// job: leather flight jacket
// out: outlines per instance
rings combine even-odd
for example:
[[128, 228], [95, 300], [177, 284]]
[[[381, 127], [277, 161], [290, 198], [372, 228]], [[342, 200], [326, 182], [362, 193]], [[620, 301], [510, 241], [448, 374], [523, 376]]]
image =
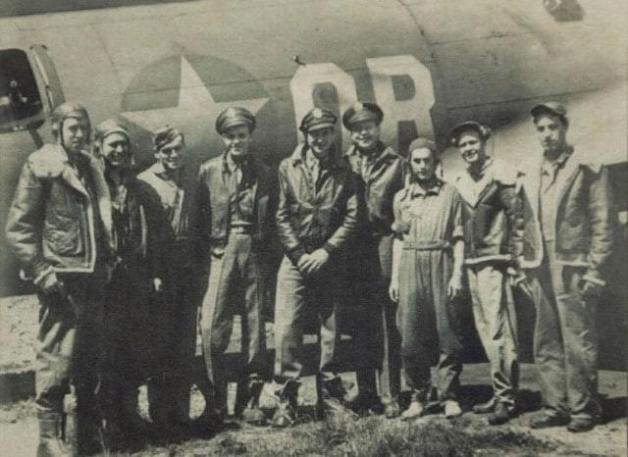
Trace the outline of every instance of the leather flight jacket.
[[330, 151], [330, 158], [327, 164], [322, 167], [321, 175], [316, 186], [312, 185], [305, 163], [306, 145], [299, 144], [292, 155], [281, 162], [278, 173], [279, 187], [279, 198], [276, 219], [278, 234], [287, 256], [295, 265], [304, 253], [323, 248], [332, 255], [343, 250], [347, 242], [354, 234], [357, 225], [358, 207], [353, 174], [351, 169], [345, 161], [334, 156], [334, 151]]

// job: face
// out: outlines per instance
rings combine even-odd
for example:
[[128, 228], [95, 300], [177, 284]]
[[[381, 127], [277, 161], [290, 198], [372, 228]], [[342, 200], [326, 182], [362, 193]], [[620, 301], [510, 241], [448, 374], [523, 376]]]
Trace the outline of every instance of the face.
[[326, 127], [324, 128], [308, 131], [306, 135], [306, 140], [309, 147], [317, 158], [323, 158], [327, 156], [335, 140], [335, 131], [333, 127]]
[[535, 126], [538, 138], [541, 145], [546, 152], [557, 152], [563, 150], [566, 145], [566, 140], [567, 126], [562, 122], [561, 118], [555, 115], [547, 113], [539, 115], [535, 120]]
[[101, 152], [108, 167], [115, 168], [122, 168], [126, 169], [130, 167], [132, 161], [131, 158], [130, 146], [128, 138], [123, 133], [112, 133], [103, 139]]
[[421, 181], [429, 181], [435, 176], [436, 161], [432, 152], [426, 148], [421, 148], [411, 151], [410, 156], [410, 164], [413, 175]]
[[172, 141], [163, 146], [155, 155], [166, 171], [177, 171], [183, 164], [183, 156], [185, 149], [184, 141], [182, 136], [178, 136]]
[[89, 136], [90, 126], [88, 120], [84, 118], [77, 118], [71, 117], [63, 120], [61, 130], [60, 141], [69, 153], [77, 153], [85, 148], [89, 140]]
[[370, 120], [356, 123], [351, 127], [351, 138], [354, 144], [363, 150], [372, 150], [377, 144], [380, 137], [380, 126], [374, 121]]
[[486, 155], [485, 150], [485, 143], [478, 132], [474, 130], [465, 130], [459, 135], [458, 139], [457, 146], [462, 157], [465, 162], [470, 165], [478, 162], [484, 160]]
[[227, 150], [232, 156], [239, 157], [246, 156], [249, 152], [250, 145], [252, 140], [252, 135], [247, 125], [239, 125], [226, 129], [222, 135], [222, 138]]

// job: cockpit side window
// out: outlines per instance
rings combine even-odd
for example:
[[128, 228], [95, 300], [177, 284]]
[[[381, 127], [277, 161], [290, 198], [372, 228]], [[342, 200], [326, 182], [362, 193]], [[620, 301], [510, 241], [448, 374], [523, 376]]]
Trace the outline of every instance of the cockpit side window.
[[0, 50], [0, 133], [6, 133], [14, 131], [36, 129], [43, 123], [45, 115], [36, 80], [27, 55], [25, 51], [18, 49]]

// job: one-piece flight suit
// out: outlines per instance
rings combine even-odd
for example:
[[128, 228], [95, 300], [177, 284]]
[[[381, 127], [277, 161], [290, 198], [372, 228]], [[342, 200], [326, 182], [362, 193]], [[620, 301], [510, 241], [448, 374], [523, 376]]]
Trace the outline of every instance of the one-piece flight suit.
[[429, 400], [425, 397], [431, 394], [430, 366], [437, 365], [436, 387], [440, 401], [456, 400], [459, 378], [462, 368], [460, 357], [461, 348], [459, 303], [448, 298], [447, 289], [453, 273], [453, 246], [463, 235], [461, 198], [453, 186], [437, 179], [432, 187], [426, 190], [413, 181], [395, 195], [394, 204], [395, 221], [392, 227], [403, 243], [399, 267], [399, 304], [397, 321], [401, 335], [401, 356], [407, 384], [413, 391], [414, 398], [420, 401]]

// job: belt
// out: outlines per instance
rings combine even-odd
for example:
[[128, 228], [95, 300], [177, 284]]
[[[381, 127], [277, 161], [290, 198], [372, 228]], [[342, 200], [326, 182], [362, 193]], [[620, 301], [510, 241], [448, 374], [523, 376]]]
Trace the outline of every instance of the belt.
[[254, 229], [253, 226], [231, 226], [229, 230], [230, 234], [249, 235], [253, 234]]
[[403, 246], [404, 250], [428, 251], [435, 250], [443, 250], [450, 249], [451, 245], [448, 241], [440, 240], [431, 240], [429, 241], [404, 241]]

